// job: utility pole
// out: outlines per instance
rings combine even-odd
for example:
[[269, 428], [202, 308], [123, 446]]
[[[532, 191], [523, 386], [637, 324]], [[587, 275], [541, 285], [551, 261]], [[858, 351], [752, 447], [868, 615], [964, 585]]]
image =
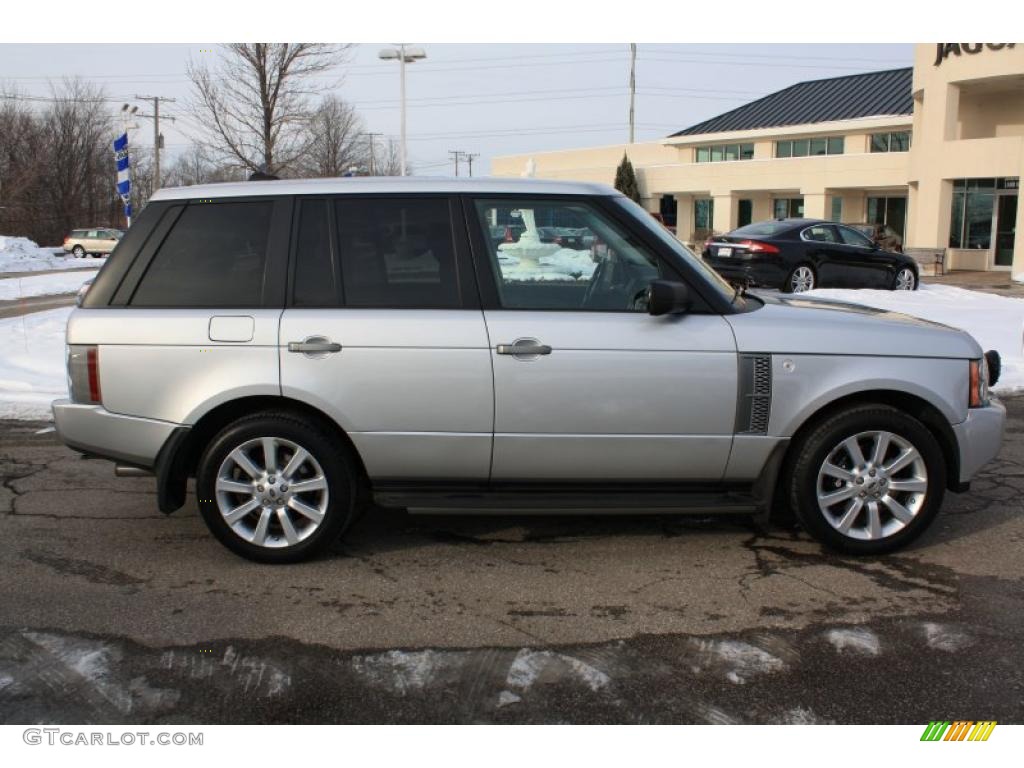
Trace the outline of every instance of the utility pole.
[[[141, 113], [136, 113], [135, 117], [154, 119], [154, 157], [153, 186], [154, 192], [160, 188], [161, 184], [160, 159], [160, 152], [163, 142], [163, 138], [160, 132], [160, 101], [174, 103], [176, 99], [167, 97], [135, 95], [135, 99], [153, 102], [153, 114], [149, 115]], [[167, 117], [170, 121], [174, 122], [175, 117]]]
[[458, 150], [451, 150], [447, 152], [452, 158], [454, 162], [455, 168], [455, 176], [458, 177], [459, 175], [459, 163], [463, 153]]
[[369, 176], [376, 176], [375, 155], [375, 138], [384, 134], [377, 132], [363, 132], [358, 135], [366, 136], [368, 141], [369, 157]]
[[479, 153], [463, 153], [468, 165], [469, 173], [468, 172], [469, 177], [472, 177], [472, 172], [473, 160], [477, 157], [479, 157]]
[[635, 105], [636, 83], [636, 53], [637, 47], [635, 43], [630, 43], [630, 78], [629, 83], [630, 91], [629, 114], [629, 144], [635, 143]]

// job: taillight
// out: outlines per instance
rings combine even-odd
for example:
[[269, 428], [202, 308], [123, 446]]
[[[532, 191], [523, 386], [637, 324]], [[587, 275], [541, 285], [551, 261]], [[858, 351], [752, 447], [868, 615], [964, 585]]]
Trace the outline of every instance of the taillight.
[[751, 253], [776, 254], [780, 253], [780, 249], [771, 244], [753, 240], [745, 240], [738, 243], [738, 245], [746, 247]]
[[88, 404], [99, 404], [103, 401], [100, 384], [100, 368], [98, 348], [96, 345], [68, 345], [68, 368], [70, 396], [73, 402]]

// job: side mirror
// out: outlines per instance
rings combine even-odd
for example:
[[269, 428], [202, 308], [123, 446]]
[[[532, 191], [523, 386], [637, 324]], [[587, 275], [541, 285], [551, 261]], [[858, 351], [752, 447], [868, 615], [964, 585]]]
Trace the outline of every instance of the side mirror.
[[651, 316], [658, 316], [672, 314], [681, 314], [689, 311], [692, 303], [688, 286], [682, 283], [666, 280], [656, 280], [651, 282], [648, 291], [648, 311]]

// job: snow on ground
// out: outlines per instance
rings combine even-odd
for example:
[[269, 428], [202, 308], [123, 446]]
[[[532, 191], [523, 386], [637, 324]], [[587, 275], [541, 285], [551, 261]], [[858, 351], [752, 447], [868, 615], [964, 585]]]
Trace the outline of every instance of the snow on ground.
[[915, 292], [875, 290], [820, 289], [801, 294], [802, 297], [840, 301], [903, 313], [965, 330], [977, 340], [984, 350], [997, 349], [1002, 359], [1002, 374], [999, 382], [994, 388], [995, 393], [1007, 393], [1024, 390], [1024, 299], [1012, 298], [945, 285], [923, 284]]
[[53, 399], [67, 396], [65, 365], [65, 329], [72, 307], [58, 309], [10, 318], [0, 319], [0, 418], [9, 419], [49, 420], [52, 416], [50, 406]]
[[41, 247], [29, 238], [0, 235], [0, 273], [9, 272], [20, 272], [76, 268], [89, 268], [96, 269], [103, 262], [99, 259], [89, 258], [78, 259], [69, 255], [64, 257], [62, 247]]
[[3, 278], [0, 274], [0, 301], [7, 301], [30, 297], [76, 292], [83, 283], [97, 274], [95, 270], [77, 272], [44, 274], [15, 278]]

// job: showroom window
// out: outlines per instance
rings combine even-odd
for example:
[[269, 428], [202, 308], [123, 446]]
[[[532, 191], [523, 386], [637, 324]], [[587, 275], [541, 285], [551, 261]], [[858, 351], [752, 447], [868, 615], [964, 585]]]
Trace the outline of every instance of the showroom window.
[[794, 198], [778, 198], [773, 200], [773, 217], [777, 219], [788, 218], [798, 218], [803, 216], [804, 210], [804, 201], [802, 197]]
[[837, 137], [816, 137], [808, 139], [780, 140], [775, 143], [775, 158], [805, 157], [810, 156], [839, 155], [844, 153], [845, 143], [843, 136]]
[[909, 151], [911, 138], [911, 133], [908, 131], [898, 131], [896, 132], [887, 132], [871, 134], [870, 149], [871, 153], [886, 152], [902, 152]]
[[694, 228], [695, 232], [704, 231], [710, 233], [713, 227], [714, 207], [714, 200], [710, 198], [700, 198], [694, 200]]
[[996, 179], [961, 179], [953, 182], [953, 190], [949, 247], [967, 249], [987, 249], [991, 247], [992, 224], [996, 183]]
[[739, 143], [695, 148], [694, 161], [698, 163], [743, 160], [751, 160], [754, 156], [754, 145], [750, 143]]

